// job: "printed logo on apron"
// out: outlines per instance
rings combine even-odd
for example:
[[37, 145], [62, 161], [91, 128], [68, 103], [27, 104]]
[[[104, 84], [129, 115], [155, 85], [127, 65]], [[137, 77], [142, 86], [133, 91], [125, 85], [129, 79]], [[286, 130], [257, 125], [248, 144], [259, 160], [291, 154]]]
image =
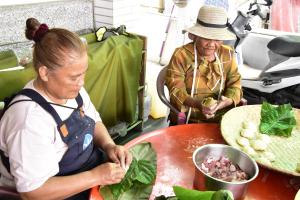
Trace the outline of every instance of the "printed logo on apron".
[[93, 138], [91, 134], [86, 134], [84, 139], [83, 146], [83, 150], [87, 148], [91, 142], [92, 142]]

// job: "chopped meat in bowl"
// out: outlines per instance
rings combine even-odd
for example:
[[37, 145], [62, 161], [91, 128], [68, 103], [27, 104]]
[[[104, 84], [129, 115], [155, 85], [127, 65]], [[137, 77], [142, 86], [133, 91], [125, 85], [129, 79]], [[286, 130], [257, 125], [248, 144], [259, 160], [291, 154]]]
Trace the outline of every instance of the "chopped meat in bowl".
[[223, 180], [229, 182], [235, 182], [244, 181], [248, 179], [248, 175], [242, 170], [241, 170], [239, 166], [233, 163], [226, 156], [222, 156], [218, 159], [214, 159], [213, 157], [208, 157], [203, 161], [201, 165], [201, 169], [207, 174], [215, 178]]

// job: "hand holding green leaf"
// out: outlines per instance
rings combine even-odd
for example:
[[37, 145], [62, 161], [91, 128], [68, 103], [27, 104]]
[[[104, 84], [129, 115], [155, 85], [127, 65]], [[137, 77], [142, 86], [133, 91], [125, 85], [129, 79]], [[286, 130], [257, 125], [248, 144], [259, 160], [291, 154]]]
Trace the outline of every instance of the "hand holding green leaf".
[[121, 182], [117, 184], [109, 185], [105, 186], [100, 189], [101, 193], [105, 200], [129, 200], [138, 199], [143, 200], [149, 199], [155, 179], [156, 175], [156, 154], [150, 143], [142, 143], [136, 145], [130, 149], [131, 153], [132, 153], [133, 159], [129, 168], [125, 176]]

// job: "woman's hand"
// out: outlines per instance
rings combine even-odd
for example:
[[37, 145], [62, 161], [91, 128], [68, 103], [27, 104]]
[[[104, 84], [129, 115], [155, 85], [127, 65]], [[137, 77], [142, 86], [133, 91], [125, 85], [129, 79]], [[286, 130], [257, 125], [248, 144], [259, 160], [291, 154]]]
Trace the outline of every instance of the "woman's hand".
[[224, 97], [226, 96], [221, 96], [221, 98], [219, 102], [218, 103], [216, 111], [219, 110], [220, 110], [233, 104], [233, 100], [230, 98]]
[[231, 105], [232, 105], [233, 101], [233, 100], [224, 96], [221, 96], [221, 98], [219, 102], [213, 105], [208, 107], [204, 107], [203, 105], [202, 109], [202, 113], [206, 116], [207, 119], [214, 117], [215, 113], [219, 110]]
[[109, 162], [102, 164], [92, 169], [91, 172], [93, 173], [93, 177], [95, 177], [97, 182], [97, 185], [102, 185], [100, 186], [115, 184], [121, 182], [121, 181], [124, 177], [126, 173], [124, 169], [118, 164]]
[[104, 149], [108, 156], [113, 162], [117, 164], [122, 168], [127, 171], [132, 161], [132, 157], [131, 153], [122, 146], [118, 145], [110, 144], [108, 144]]
[[216, 103], [210, 106], [202, 106], [202, 112], [207, 119], [213, 118], [215, 115], [215, 113], [217, 110], [218, 103]]

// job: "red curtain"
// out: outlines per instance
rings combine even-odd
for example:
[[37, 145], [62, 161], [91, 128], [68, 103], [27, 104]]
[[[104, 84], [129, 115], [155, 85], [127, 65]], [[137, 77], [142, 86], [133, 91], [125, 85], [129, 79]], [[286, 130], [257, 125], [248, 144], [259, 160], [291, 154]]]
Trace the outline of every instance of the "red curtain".
[[282, 31], [293, 32], [300, 32], [299, 28], [300, 26], [300, 21], [299, 23], [300, 17], [300, 0], [274, 0], [272, 5], [271, 8], [271, 29]]

